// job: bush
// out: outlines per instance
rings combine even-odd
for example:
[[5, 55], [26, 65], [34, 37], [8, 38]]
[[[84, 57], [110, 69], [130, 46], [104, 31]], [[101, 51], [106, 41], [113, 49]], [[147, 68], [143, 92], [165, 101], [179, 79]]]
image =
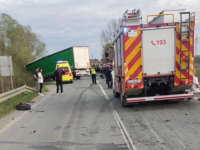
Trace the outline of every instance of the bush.
[[[32, 32], [32, 30], [30, 26], [24, 26], [20, 24], [19, 23], [19, 22], [11, 18], [9, 15], [5, 14], [0, 14], [0, 56], [12, 56], [14, 74], [13, 79], [14, 84], [14, 88], [17, 88], [26, 84], [29, 86], [33, 86], [34, 82], [34, 80], [33, 75], [29, 74], [26, 70], [24, 66], [29, 63], [39, 58], [44, 56], [46, 53], [45, 47], [45, 43], [41, 42], [39, 38], [36, 34]], [[3, 77], [4, 83], [4, 87], [5, 91], [7, 91], [11, 90], [11, 86], [10, 77]]]

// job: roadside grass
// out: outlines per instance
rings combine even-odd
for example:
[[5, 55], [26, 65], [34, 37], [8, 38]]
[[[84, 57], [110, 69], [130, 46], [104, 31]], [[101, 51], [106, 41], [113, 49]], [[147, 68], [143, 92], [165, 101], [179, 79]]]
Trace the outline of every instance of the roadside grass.
[[47, 88], [48, 90], [47, 86], [44, 85], [42, 91], [42, 93], [46, 92]]
[[[20, 103], [21, 101], [24, 104], [28, 102], [37, 96], [39, 95], [35, 92], [31, 93], [33, 92], [24, 92], [20, 94], [9, 99], [5, 101], [0, 103], [0, 119], [10, 113], [15, 110], [16, 105]], [[42, 90], [42, 93], [46, 92], [47, 88], [48, 90], [47, 86], [44, 86]]]
[[29, 92], [24, 92], [14, 97], [10, 98], [10, 99], [0, 103], [0, 119], [10, 113], [15, 110], [16, 105], [20, 103], [20, 102], [25, 103], [29, 102], [31, 100], [37, 96], [38, 96], [38, 94], [34, 92], [33, 93]]
[[[44, 86], [49, 84], [43, 84], [42, 93], [46, 92], [47, 88], [48, 90], [47, 86]], [[30, 87], [34, 89], [36, 88], [34, 87]]]

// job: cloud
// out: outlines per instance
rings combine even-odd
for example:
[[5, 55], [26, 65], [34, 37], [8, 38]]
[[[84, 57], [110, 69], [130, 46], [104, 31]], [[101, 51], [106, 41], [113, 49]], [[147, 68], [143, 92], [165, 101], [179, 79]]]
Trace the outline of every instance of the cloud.
[[[90, 46], [90, 53], [96, 58], [101, 58], [101, 52], [100, 35], [102, 28], [106, 27], [109, 20], [121, 17], [123, 13], [127, 10], [132, 10], [136, 8], [140, 8], [142, 12], [143, 16], [143, 23], [146, 23], [146, 16], [150, 14], [156, 14], [163, 10], [169, 9], [186, 8], [191, 11], [196, 11], [198, 16], [200, 16], [200, 9], [199, 11], [200, 1], [198, 0], [153, 0], [149, 1], [145, 0], [140, 0], [139, 2], [134, 0], [100, 0], [96, 1], [92, 0], [0, 0], [0, 13], [6, 13], [10, 15], [24, 25], [29, 25], [32, 27], [33, 31], [40, 35], [42, 39], [47, 45], [47, 50], [51, 53], [64, 49], [71, 46], [87, 45]], [[197, 16], [197, 22], [196, 31], [200, 32], [200, 25], [199, 27], [200, 18]]]

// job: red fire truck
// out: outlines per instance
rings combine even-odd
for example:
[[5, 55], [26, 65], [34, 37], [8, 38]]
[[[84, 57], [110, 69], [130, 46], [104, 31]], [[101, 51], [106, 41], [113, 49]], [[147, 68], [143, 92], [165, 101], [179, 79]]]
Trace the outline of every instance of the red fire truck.
[[[134, 102], [155, 101], [161, 100], [190, 99], [193, 97], [193, 93], [185, 93], [185, 90], [190, 88], [193, 83], [194, 69], [194, 37], [195, 13], [188, 12], [184, 9], [180, 10], [165, 10], [156, 15], [147, 15], [147, 24], [142, 24], [142, 14], [140, 10], [126, 11], [123, 15], [120, 27], [117, 31], [114, 37], [113, 48], [114, 53], [113, 64], [113, 80], [114, 82], [113, 93], [115, 97], [120, 97], [122, 106], [126, 106]], [[153, 20], [149, 21], [150, 16]]]

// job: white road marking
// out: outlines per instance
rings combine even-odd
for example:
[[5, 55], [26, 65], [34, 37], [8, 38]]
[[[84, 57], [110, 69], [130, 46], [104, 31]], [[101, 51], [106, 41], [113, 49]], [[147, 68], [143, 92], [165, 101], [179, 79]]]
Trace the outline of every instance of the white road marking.
[[97, 82], [105, 98], [109, 101], [110, 105], [109, 105], [112, 112], [119, 127], [124, 139], [126, 143], [128, 148], [130, 149], [128, 150], [137, 150], [134, 144], [133, 143], [131, 138], [130, 137], [130, 136], [127, 131], [117, 112], [114, 108], [113, 104], [112, 104], [103, 88], [102, 87], [99, 83], [97, 80]]

